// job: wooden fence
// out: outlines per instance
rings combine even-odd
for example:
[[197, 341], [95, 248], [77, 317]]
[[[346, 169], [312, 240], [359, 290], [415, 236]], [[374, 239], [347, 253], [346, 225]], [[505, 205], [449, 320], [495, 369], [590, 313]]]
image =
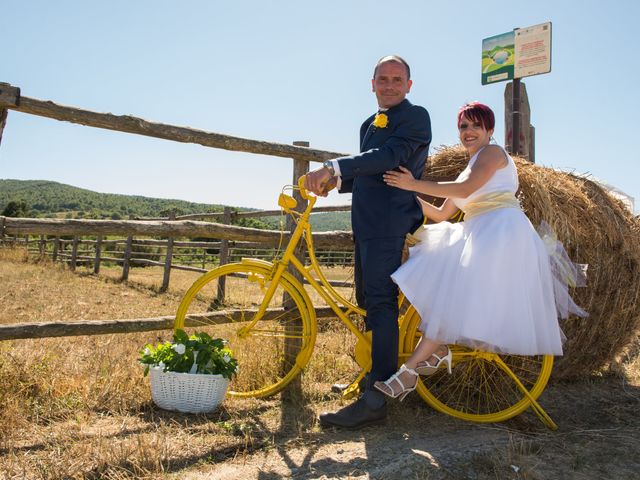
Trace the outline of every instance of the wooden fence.
[[[134, 238], [130, 236], [126, 238], [106, 239], [101, 235], [97, 235], [93, 238], [49, 236], [8, 236], [0, 237], [0, 244], [24, 246], [29, 253], [67, 264], [72, 271], [79, 266], [92, 269], [95, 274], [99, 273], [103, 263], [121, 265], [123, 269], [120, 279], [126, 282], [131, 267], [159, 266], [164, 268], [164, 273], [161, 291], [166, 291], [169, 285], [171, 270], [182, 270], [203, 273], [223, 264], [239, 261], [243, 258], [256, 258], [269, 261], [275, 258], [280, 249], [261, 242], [232, 241], [226, 240], [200, 241], [179, 241], [172, 238], [164, 239]], [[316, 257], [322, 266], [336, 266], [353, 265], [353, 248], [334, 246], [334, 247], [316, 249]], [[350, 286], [344, 282], [331, 282], [335, 286]], [[282, 249], [286, 244], [287, 236], [283, 236]]]
[[[80, 262], [92, 262], [94, 270], [99, 270], [102, 261], [122, 262], [125, 279], [132, 263], [165, 266], [163, 289], [167, 289], [170, 269], [176, 268], [200, 271], [207, 268], [207, 259], [205, 255], [202, 268], [190, 264], [182, 265], [173, 262], [173, 258], [180, 259], [180, 248], [219, 249], [218, 263], [227, 261], [233, 257], [234, 248], [273, 248], [287, 243], [289, 237], [277, 231], [263, 230], [195, 220], [203, 218], [203, 214], [177, 217], [169, 219], [121, 220], [73, 220], [16, 218], [0, 217], [0, 241], [8, 241], [23, 238], [28, 248], [30, 237], [37, 236], [37, 250], [56, 259], [65, 260], [74, 268]], [[280, 144], [236, 137], [184, 127], [151, 122], [138, 117], [95, 112], [22, 96], [19, 88], [0, 82], [0, 143], [8, 117], [8, 110], [94, 127], [235, 151], [292, 158], [293, 162], [292, 182], [296, 184], [299, 177], [309, 171], [309, 162], [320, 162], [345, 154], [309, 148], [309, 142], [300, 141], [290, 145]], [[72, 327], [62, 322], [0, 326], [0, 339], [142, 331], [170, 328], [167, 318], [82, 322], [74, 322]], [[321, 232], [314, 235], [314, 243], [320, 251], [350, 251], [353, 245], [350, 232]], [[135, 246], [162, 248], [164, 255], [164, 262], [139, 255], [133, 256]], [[294, 191], [298, 211], [303, 211], [307, 203]], [[220, 215], [227, 224], [232, 216], [229, 211], [218, 214], [205, 214], [209, 217]], [[124, 244], [123, 257], [115, 257], [112, 248], [121, 246]], [[237, 212], [237, 216], [264, 215], [265, 212]], [[195, 242], [177, 239], [217, 239], [213, 242]], [[345, 207], [329, 207], [315, 211], [335, 211]], [[107, 238], [124, 234], [127, 240]], [[293, 231], [293, 222], [287, 222], [287, 230]], [[318, 308], [318, 317], [323, 316], [323, 310]], [[303, 259], [304, 249], [297, 254]], [[148, 238], [161, 236], [162, 240]], [[291, 272], [300, 279], [297, 272]]]
[[[148, 239], [132, 239], [130, 246], [127, 238], [105, 240], [100, 237], [96, 239], [65, 238], [42, 236], [6, 237], [0, 241], [3, 245], [25, 246], [29, 253], [67, 264], [71, 270], [75, 270], [78, 265], [93, 269], [94, 273], [98, 274], [102, 264], [138, 266], [160, 266], [175, 270], [183, 270], [204, 273], [218, 266], [238, 261], [249, 257], [271, 261], [277, 253], [277, 249], [256, 242], [200, 241], [179, 241]], [[315, 252], [320, 264], [324, 266], [334, 266], [353, 265], [353, 250], [326, 250], [322, 249]], [[128, 279], [123, 271], [122, 280]]]

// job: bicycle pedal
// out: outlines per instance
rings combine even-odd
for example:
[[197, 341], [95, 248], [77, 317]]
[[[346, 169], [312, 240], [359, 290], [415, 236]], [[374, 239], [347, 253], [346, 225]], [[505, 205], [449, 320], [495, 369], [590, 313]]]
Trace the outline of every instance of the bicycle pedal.
[[348, 387], [344, 390], [342, 392], [342, 398], [346, 400], [348, 400], [359, 397], [360, 392], [360, 388], [358, 384], [359, 383], [353, 383]]

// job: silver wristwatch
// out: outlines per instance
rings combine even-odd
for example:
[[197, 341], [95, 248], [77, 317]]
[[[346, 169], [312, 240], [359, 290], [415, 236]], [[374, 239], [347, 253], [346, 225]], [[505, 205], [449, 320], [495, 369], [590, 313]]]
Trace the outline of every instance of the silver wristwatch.
[[331, 175], [334, 176], [335, 176], [335, 168], [334, 170], [333, 164], [331, 160], [327, 160], [323, 162], [323, 166], [329, 170]]

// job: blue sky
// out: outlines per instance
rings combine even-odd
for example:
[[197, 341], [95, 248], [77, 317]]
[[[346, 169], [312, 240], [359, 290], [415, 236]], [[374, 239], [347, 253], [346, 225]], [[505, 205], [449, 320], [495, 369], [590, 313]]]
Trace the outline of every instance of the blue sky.
[[[359, 125], [377, 107], [369, 86], [373, 65], [383, 54], [398, 53], [410, 61], [414, 83], [409, 99], [426, 107], [432, 116], [433, 146], [457, 143], [455, 118], [458, 106], [473, 99], [492, 105], [498, 118], [495, 139], [504, 143], [504, 83], [481, 86], [481, 39], [548, 21], [553, 23], [552, 73], [525, 79], [536, 133], [536, 159], [539, 164], [589, 173], [640, 200], [640, 161], [635, 143], [638, 133], [625, 127], [637, 124], [639, 66], [635, 30], [640, 13], [640, 1], [623, 0], [606, 3], [591, 0], [566, 2], [428, 1], [381, 2], [376, 0], [276, 1], [109, 1], [2, 1], [4, 50], [0, 70], [0, 80], [22, 88], [22, 95], [101, 112], [136, 115], [154, 121], [278, 143], [309, 140], [312, 147], [343, 152], [357, 152]], [[0, 148], [0, 178], [52, 180], [101, 192], [131, 194], [272, 209], [283, 185], [291, 182], [291, 160], [232, 152], [85, 127], [10, 111]], [[349, 198], [334, 193], [321, 204], [346, 204]]]

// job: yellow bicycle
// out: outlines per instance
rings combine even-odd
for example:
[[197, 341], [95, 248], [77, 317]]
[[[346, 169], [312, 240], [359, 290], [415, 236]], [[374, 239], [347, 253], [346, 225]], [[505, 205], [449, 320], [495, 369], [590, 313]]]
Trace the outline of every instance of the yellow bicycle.
[[[228, 340], [239, 363], [239, 371], [230, 386], [229, 395], [240, 397], [266, 397], [282, 391], [306, 366], [312, 355], [317, 333], [316, 309], [310, 295], [322, 299], [328, 307], [319, 310], [326, 316], [336, 317], [356, 336], [355, 359], [361, 369], [360, 374], [343, 394], [347, 397], [357, 394], [359, 382], [371, 367], [371, 332], [363, 333], [352, 317], [365, 316], [366, 312], [342, 296], [330, 283], [321, 270], [315, 253], [309, 220], [316, 198], [305, 189], [303, 176], [296, 188], [308, 203], [303, 213], [294, 210], [297, 202], [292, 196], [282, 193], [278, 203], [285, 213], [293, 216], [297, 225], [282, 255], [271, 262], [248, 258], [213, 269], [196, 280], [186, 293], [179, 306], [174, 325], [176, 329], [185, 327], [185, 319], [192, 326], [208, 326], [209, 333]], [[511, 418], [531, 407], [548, 428], [557, 429], [556, 424], [536, 401], [546, 386], [552, 370], [553, 355], [531, 356], [500, 355], [451, 344], [453, 354], [452, 375], [444, 370], [420, 379], [417, 391], [428, 404], [440, 412], [465, 420], [477, 422], [498, 422]], [[411, 355], [420, 338], [420, 317], [410, 305], [399, 317], [399, 366]], [[196, 313], [191, 310], [195, 297], [210, 296], [212, 306], [206, 313]], [[305, 265], [294, 255], [302, 239], [306, 245], [310, 262]], [[301, 274], [310, 291], [286, 269], [291, 265]]]

